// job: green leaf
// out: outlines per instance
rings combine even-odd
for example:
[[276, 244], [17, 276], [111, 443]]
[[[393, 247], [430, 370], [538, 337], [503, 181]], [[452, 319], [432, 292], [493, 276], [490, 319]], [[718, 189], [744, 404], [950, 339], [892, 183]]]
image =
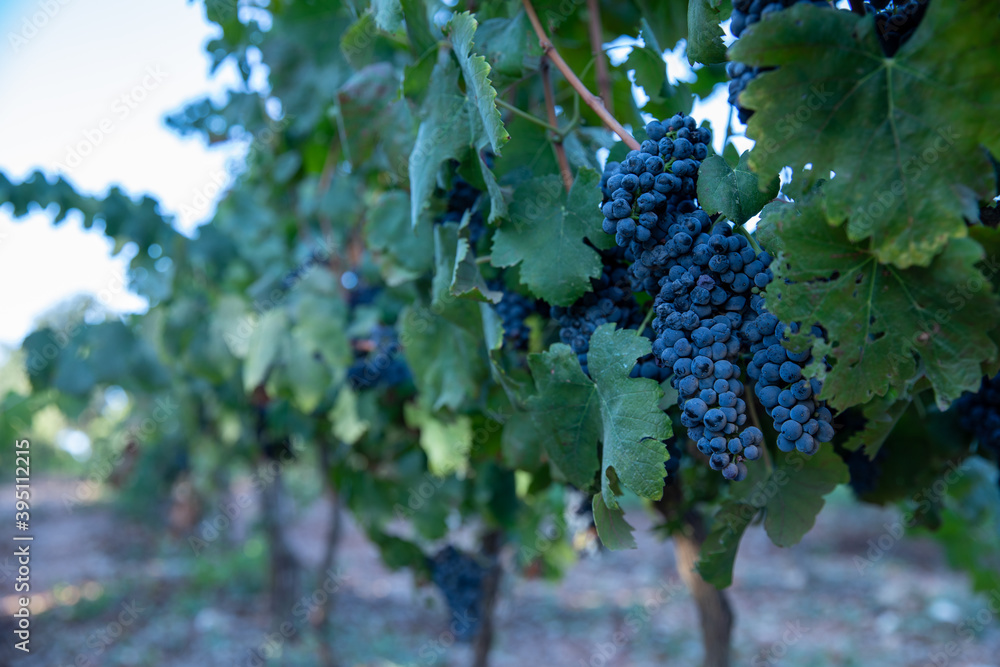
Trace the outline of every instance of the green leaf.
[[285, 334], [288, 328], [287, 318], [283, 310], [279, 308], [274, 308], [261, 316], [248, 342], [248, 352], [243, 367], [243, 385], [245, 391], [250, 392], [265, 381], [274, 363], [278, 360]]
[[[530, 413], [520, 412], [515, 412], [504, 422], [501, 438], [503, 461], [506, 466], [512, 469], [534, 470], [538, 466], [542, 456], [542, 446], [543, 436], [537, 427]], [[591, 481], [597, 464], [595, 457], [590, 474]]]
[[488, 19], [481, 23], [476, 33], [476, 50], [484, 55], [493, 68], [494, 77], [499, 77], [505, 80], [513, 81], [522, 77], [527, 69], [532, 69], [537, 66], [538, 58], [529, 55], [529, 42], [534, 36], [523, 10], [519, 10], [513, 17]]
[[835, 225], [845, 225], [851, 241], [871, 240], [875, 256], [882, 262], [899, 266], [928, 265], [950, 240], [967, 234], [963, 216], [975, 219], [976, 201], [990, 192], [992, 170], [980, 143], [999, 153], [1000, 129], [994, 119], [1000, 115], [1000, 88], [982, 84], [1000, 78], [1000, 60], [982, 55], [994, 51], [1000, 35], [995, 3], [990, 0], [931, 3], [919, 28], [893, 59], [884, 57], [878, 42], [873, 19], [799, 3], [752, 26], [731, 49], [730, 58], [757, 67], [778, 67], [755, 78], [741, 98], [742, 105], [756, 110], [746, 132], [758, 145], [751, 157], [751, 167], [759, 173], [774, 173], [789, 164], [796, 173], [811, 162], [813, 174], [837, 173], [825, 186], [829, 200], [826, 220]]
[[624, 511], [620, 508], [609, 508], [598, 495], [594, 495], [592, 504], [594, 521], [598, 536], [605, 547], [611, 550], [636, 549], [637, 545], [633, 534], [634, 528], [625, 520]]
[[864, 403], [893, 389], [901, 392], [917, 370], [916, 358], [920, 359], [920, 369], [933, 386], [938, 404], [944, 409], [965, 390], [974, 391], [979, 387], [981, 362], [996, 358], [997, 350], [982, 322], [996, 322], [1000, 316], [996, 299], [989, 286], [974, 291], [968, 287], [986, 282], [976, 265], [983, 257], [981, 246], [970, 239], [954, 239], [928, 268], [899, 269], [881, 264], [866, 246], [849, 242], [843, 229], [825, 225], [822, 197], [816, 196], [801, 204], [777, 203], [766, 208], [759, 227], [759, 239], [770, 250], [782, 253], [773, 266], [775, 279], [768, 288], [768, 305], [783, 322], [821, 323], [827, 332], [827, 344], [817, 343], [813, 355], [835, 363], [826, 376], [822, 397], [839, 409]]
[[688, 59], [691, 64], [698, 62], [708, 65], [726, 61], [726, 48], [723, 42], [724, 33], [720, 24], [729, 17], [732, 7], [731, 2], [712, 2], [712, 0], [690, 0], [688, 4], [687, 26], [688, 24], [687, 51]]
[[897, 401], [887, 398], [876, 398], [861, 408], [866, 421], [864, 428], [853, 435], [844, 443], [843, 447], [851, 452], [863, 448], [868, 459], [873, 459], [913, 401], [909, 399]]
[[542, 435], [548, 455], [570, 483], [581, 489], [592, 488], [599, 465], [597, 445], [601, 435], [602, 426], [595, 385], [583, 372], [576, 356], [568, 346], [558, 343], [545, 352], [529, 355], [528, 360], [537, 393], [526, 401], [537, 429]]
[[759, 187], [758, 175], [749, 169], [748, 162], [751, 151], [746, 151], [740, 156], [739, 163], [735, 169], [731, 168], [721, 156], [711, 155], [703, 161], [698, 173], [698, 202], [708, 214], [719, 212], [732, 221], [741, 225], [761, 211], [765, 204], [777, 196], [780, 184], [777, 173], [763, 188]]
[[733, 567], [741, 539], [747, 528], [760, 509], [752, 505], [736, 499], [728, 501], [721, 506], [713, 521], [713, 528], [702, 545], [697, 570], [703, 579], [717, 588], [724, 589], [732, 584]]
[[399, 0], [372, 0], [372, 6], [374, 10], [374, 19], [379, 29], [388, 32], [394, 32], [399, 29], [402, 23], [402, 8]]
[[645, 22], [649, 25], [657, 43], [663, 49], [672, 50], [678, 41], [687, 37], [687, 26], [688, 0], [633, 0]]
[[583, 243], [584, 237], [603, 233], [601, 227], [599, 176], [591, 169], [581, 169], [568, 196], [564, 195], [561, 178], [553, 175], [531, 180], [517, 188], [510, 206], [510, 221], [498, 229], [494, 237], [492, 249], [492, 264], [498, 268], [521, 264], [520, 279], [532, 293], [554, 305], [568, 306], [590, 289], [590, 279], [601, 276], [601, 261], [597, 252]]
[[[436, 411], [445, 408], [455, 410], [461, 407], [466, 400], [473, 400], [479, 395], [481, 384], [489, 377], [484, 354], [480, 344], [480, 337], [434, 313], [432, 309], [411, 305], [400, 314], [400, 340], [423, 404]], [[475, 303], [461, 302], [465, 305], [470, 305], [478, 311]]]
[[491, 68], [483, 56], [472, 54], [473, 42], [478, 24], [470, 13], [464, 12], [454, 16], [450, 22], [452, 44], [466, 83], [466, 92], [476, 107], [494, 153], [500, 156], [502, 144], [510, 138], [504, 127], [500, 112], [495, 103], [496, 93], [489, 78]]
[[365, 220], [364, 230], [366, 246], [379, 254], [380, 266], [388, 284], [393, 285], [412, 280], [430, 271], [434, 263], [434, 249], [431, 223], [427, 221], [412, 228], [410, 222], [410, 203], [405, 193], [398, 191], [384, 193], [370, 210]]
[[424, 0], [401, 0], [406, 29], [412, 48], [412, 52], [416, 55], [422, 54], [435, 47], [439, 37], [440, 33], [436, 26], [432, 26], [429, 16], [431, 9], [430, 5]]
[[765, 529], [774, 544], [780, 547], [791, 546], [799, 542], [815, 523], [815, 519], [825, 503], [824, 497], [838, 485], [850, 481], [847, 466], [831, 447], [823, 446], [815, 455], [807, 456], [796, 452], [783, 457], [776, 466], [767, 485], [769, 498], [766, 504]]
[[467, 469], [468, 456], [472, 446], [472, 426], [470, 418], [463, 415], [446, 421], [413, 404], [408, 404], [404, 407], [405, 419], [408, 426], [420, 429], [420, 444], [428, 459], [428, 466], [431, 472], [441, 477], [453, 474], [461, 474]]
[[451, 294], [457, 296], [470, 295], [477, 300], [489, 302], [495, 304], [501, 300], [503, 293], [499, 291], [490, 290], [481, 274], [475, 255], [471, 250], [467, 239], [459, 238], [457, 246], [457, 252], [450, 290]]
[[508, 213], [507, 204], [502, 190], [499, 185], [495, 176], [477, 150], [475, 156], [490, 199], [490, 212], [488, 218], [489, 224], [494, 224], [506, 217]]
[[657, 499], [662, 495], [665, 471], [664, 464], [668, 457], [663, 441], [670, 437], [672, 431], [669, 417], [658, 407], [662, 392], [658, 383], [652, 379], [628, 377], [637, 359], [650, 353], [651, 342], [633, 330], [616, 330], [610, 322], [599, 327], [591, 337], [588, 355], [588, 367], [596, 385], [603, 429], [602, 494], [605, 503], [612, 508], [618, 507], [615, 495], [620, 494], [619, 483], [627, 487], [642, 498]]
[[336, 402], [328, 414], [331, 423], [334, 436], [348, 445], [354, 445], [366, 434], [371, 424], [361, 417], [358, 410], [358, 395], [348, 387], [343, 387], [338, 394]]
[[408, 164], [411, 202], [411, 226], [416, 227], [429, 198], [435, 189], [438, 169], [444, 161], [458, 158], [467, 146], [474, 145], [468, 106], [465, 97], [457, 94], [459, 90], [457, 80], [458, 71], [453, 61], [445, 55], [439, 54], [439, 59], [433, 71], [421, 115], [422, 119]]

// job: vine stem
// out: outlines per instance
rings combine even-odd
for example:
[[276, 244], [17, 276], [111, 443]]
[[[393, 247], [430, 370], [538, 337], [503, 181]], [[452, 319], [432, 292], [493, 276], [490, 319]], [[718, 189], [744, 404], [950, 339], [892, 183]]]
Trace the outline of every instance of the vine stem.
[[[554, 127], [558, 125], [558, 121], [556, 115], [554, 97], [549, 70], [548, 58], [543, 58], [540, 65], [540, 75], [542, 80], [545, 103], [549, 124]], [[573, 178], [563, 144], [562, 137], [557, 135], [550, 140], [552, 144], [566, 191], [570, 192], [573, 182]]]
[[646, 314], [638, 330], [639, 334], [642, 335], [642, 333], [650, 323], [653, 318], [655, 308], [651, 306], [649, 310]]
[[609, 112], [601, 103], [597, 97], [591, 93], [562, 58], [546, 34], [544, 29], [530, 0], [522, 0], [526, 12], [536, 34], [543, 52], [559, 70], [584, 101], [612, 131], [616, 133], [629, 148], [636, 150], [640, 149], [640, 144]]
[[596, 75], [598, 88], [604, 105], [613, 116], [614, 110], [611, 83], [607, 60], [602, 48], [601, 29], [601, 21], [599, 0], [587, 0], [589, 32], [592, 51], [596, 60]]

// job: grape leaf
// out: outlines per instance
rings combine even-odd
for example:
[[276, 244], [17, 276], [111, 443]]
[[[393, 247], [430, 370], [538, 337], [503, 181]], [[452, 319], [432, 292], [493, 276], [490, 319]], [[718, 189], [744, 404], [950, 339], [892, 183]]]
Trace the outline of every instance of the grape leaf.
[[420, 429], [420, 444], [428, 459], [428, 467], [432, 473], [441, 477], [457, 473], [463, 473], [467, 467], [469, 453], [472, 447], [472, 427], [470, 418], [466, 416], [459, 416], [447, 421], [432, 414], [428, 411], [413, 404], [408, 404], [403, 407], [407, 426]]
[[371, 424], [358, 413], [358, 394], [348, 387], [343, 387], [339, 392], [333, 407], [328, 413], [333, 435], [346, 444], [353, 445], [359, 441], [368, 431]]
[[372, 5], [374, 12], [375, 22], [379, 29], [389, 32], [395, 32], [402, 25], [403, 13], [399, 0], [373, 0]]
[[758, 173], [775, 173], [788, 164], [797, 171], [812, 162], [814, 174], [837, 174], [827, 185], [829, 223], [846, 226], [848, 239], [855, 241], [870, 239], [877, 260], [903, 268], [915, 265], [927, 266], [950, 239], [967, 235], [963, 217], [976, 209], [977, 196], [989, 193], [992, 171], [980, 143], [997, 152], [1000, 134], [995, 118], [1000, 117], [1000, 87], [984, 84], [1000, 78], [999, 59], [983, 55], [994, 52], [1000, 35], [995, 3], [990, 0], [931, 3], [919, 28], [893, 59], [883, 56], [872, 18], [800, 3], [751, 26], [730, 51], [730, 59], [761, 67], [778, 67], [751, 81], [740, 103], [756, 111], [746, 133], [758, 142], [749, 164]]
[[639, 10], [644, 22], [648, 24], [657, 42], [663, 49], [672, 50], [678, 41], [687, 37], [687, 25], [686, 18], [688, 10], [688, 0], [632, 0]]
[[872, 459], [878, 452], [898, 422], [912, 403], [910, 399], [897, 401], [887, 398], [876, 398], [862, 408], [866, 422], [864, 428], [851, 436], [843, 445], [846, 450], [853, 451], [863, 448], [868, 459]]
[[629, 378], [630, 373], [638, 358], [651, 353], [651, 342], [633, 330], [615, 330], [613, 323], [599, 326], [591, 337], [588, 355], [588, 367], [596, 385], [603, 429], [602, 494], [605, 503], [612, 508], [618, 507], [615, 495], [620, 495], [620, 483], [643, 498], [658, 499], [662, 494], [667, 454], [663, 441], [670, 437], [672, 431], [669, 417], [658, 408], [662, 390], [656, 381], [644, 378]]
[[[485, 358], [478, 336], [437, 314], [439, 307], [429, 308], [411, 305], [400, 314], [400, 341], [404, 349], [404, 355], [411, 369], [422, 402], [436, 411], [443, 408], [458, 409], [465, 401], [478, 395], [481, 383], [489, 376]], [[457, 305], [476, 307], [472, 302], [461, 302]]]
[[380, 268], [389, 285], [394, 285], [414, 279], [433, 268], [434, 251], [432, 230], [429, 221], [412, 228], [410, 222], [410, 204], [404, 192], [392, 191], [382, 195], [371, 209], [365, 218], [364, 229], [366, 245], [372, 250], [380, 254], [378, 258]]
[[465, 79], [467, 95], [471, 98], [478, 112], [493, 152], [500, 155], [502, 145], [510, 138], [504, 127], [500, 112], [495, 103], [496, 93], [489, 78], [491, 68], [483, 56], [472, 54], [473, 41], [478, 23], [468, 11], [454, 15], [450, 23], [452, 45]]
[[847, 466], [831, 447], [823, 446], [815, 455], [807, 456], [796, 452], [783, 457], [775, 467], [768, 485], [773, 491], [769, 491], [764, 524], [765, 530], [774, 544], [780, 547], [791, 546], [799, 542], [815, 523], [815, 519], [825, 503], [824, 497], [838, 485], [850, 481]]
[[972, 239], [954, 239], [929, 267], [902, 269], [880, 263], [868, 246], [850, 242], [843, 227], [827, 226], [822, 195], [797, 204], [776, 203], [766, 207], [757, 233], [765, 248], [782, 253], [773, 266], [775, 279], [768, 288], [768, 305], [783, 322], [822, 323], [828, 341], [815, 343], [813, 355], [835, 363], [826, 374], [822, 397], [838, 409], [869, 402], [875, 395], [884, 396], [890, 388], [902, 391], [917, 371], [916, 356], [920, 358], [920, 369], [933, 386], [938, 404], [944, 409], [965, 390], [975, 391], [981, 378], [980, 363], [995, 358], [998, 351], [982, 323], [997, 321], [1000, 316], [994, 293], [975, 264], [983, 258], [982, 248]]
[[590, 279], [601, 276], [600, 256], [583, 242], [584, 236], [601, 234], [601, 225], [599, 177], [594, 170], [580, 169], [568, 197], [564, 193], [561, 179], [554, 175], [531, 180], [517, 188], [510, 206], [510, 221], [498, 229], [493, 240], [491, 264], [498, 267], [508, 267], [521, 263], [520, 279], [534, 295], [556, 305], [568, 306], [590, 289]]
[[592, 500], [592, 509], [595, 526], [599, 537], [604, 546], [611, 550], [636, 549], [637, 545], [633, 534], [634, 528], [625, 520], [624, 511], [620, 508], [609, 508], [599, 496], [595, 495]]
[[596, 389], [593, 383], [583, 372], [575, 353], [566, 345], [558, 343], [545, 352], [529, 355], [528, 362], [536, 387], [536, 394], [528, 398], [526, 403], [538, 431], [544, 434], [543, 440], [548, 455], [570, 483], [581, 489], [592, 489], [599, 464], [597, 447], [602, 427]]
[[738, 165], [733, 170], [724, 159], [717, 155], [711, 155], [703, 161], [699, 170], [697, 187], [699, 203], [708, 214], [719, 212], [734, 222], [741, 225], [761, 211], [765, 204], [777, 196], [780, 184], [777, 173], [762, 189], [759, 185], [758, 175], [749, 169], [748, 162], [751, 151], [746, 151], [740, 156]]
[[722, 589], [731, 585], [734, 564], [741, 539], [750, 523], [760, 509], [737, 499], [731, 499], [724, 503], [720, 508], [714, 519], [713, 527], [703, 543], [697, 565], [697, 569], [702, 578], [717, 588]]
[[243, 388], [248, 392], [252, 391], [265, 380], [273, 365], [278, 359], [281, 351], [285, 333], [288, 328], [288, 322], [283, 309], [275, 308], [262, 315], [249, 339], [247, 355], [243, 367]]
[[720, 24], [728, 18], [731, 12], [732, 6], [730, 2], [721, 3], [710, 0], [690, 0], [688, 4], [687, 25], [688, 25], [687, 50], [688, 59], [691, 64], [698, 62], [708, 65], [726, 61], [726, 47], [722, 40], [724, 33]]
[[510, 82], [523, 77], [526, 69], [534, 69], [538, 62], [537, 56], [529, 56], [529, 48], [538, 51], [537, 39], [532, 39], [534, 35], [523, 11], [519, 10], [512, 18], [494, 18], [483, 21], [476, 32], [476, 47], [478, 52], [483, 53], [492, 66], [495, 79], [500, 87], [505, 81]]
[[459, 157], [465, 148], [476, 143], [472, 138], [472, 127], [469, 107], [465, 98], [457, 94], [459, 90], [457, 80], [458, 71], [452, 59], [441, 56], [435, 66], [421, 113], [422, 118], [408, 164], [411, 204], [411, 226], [416, 227], [422, 212], [435, 188], [438, 169], [442, 162]]
[[477, 300], [487, 301], [494, 304], [499, 302], [503, 296], [502, 292], [489, 289], [479, 269], [475, 254], [471, 250], [467, 239], [458, 238], [457, 251], [450, 290], [451, 294], [457, 296], [469, 295]]

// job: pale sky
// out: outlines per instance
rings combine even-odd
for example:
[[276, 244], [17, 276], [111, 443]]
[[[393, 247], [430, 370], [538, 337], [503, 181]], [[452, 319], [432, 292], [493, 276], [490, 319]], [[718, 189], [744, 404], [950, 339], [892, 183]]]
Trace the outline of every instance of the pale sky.
[[[16, 182], [38, 168], [50, 175], [62, 171], [81, 193], [100, 194], [116, 183], [133, 196], [151, 194], [162, 203], [164, 213], [178, 215], [182, 210], [194, 212], [177, 218], [178, 228], [187, 233], [211, 217], [219, 194], [218, 183], [227, 181], [226, 163], [242, 154], [241, 146], [208, 149], [198, 138], [182, 139], [163, 125], [164, 116], [180, 109], [185, 102], [232, 86], [239, 78], [230, 66], [210, 80], [203, 45], [214, 31], [204, 20], [202, 5], [179, 0], [0, 0], [0, 156], [0, 169]], [[91, 292], [109, 309], [125, 313], [145, 310], [145, 301], [123, 289], [129, 249], [111, 258], [112, 243], [98, 231], [85, 231], [75, 217], [54, 228], [49, 214], [39, 213], [15, 222], [0, 208], [0, 358], [3, 346], [18, 347], [38, 316], [73, 295]], [[729, 108], [723, 93], [697, 105], [693, 115], [713, 121], [719, 151]], [[676, 53], [666, 57], [671, 76], [683, 75], [687, 65]]]
[[[180, 108], [184, 102], [223, 88], [238, 78], [231, 69], [210, 80], [203, 45], [212, 33], [199, 6], [180, 0], [0, 0], [0, 90], [5, 103], [0, 106], [0, 170], [16, 181], [38, 168], [52, 175], [63, 165], [76, 165], [63, 172], [81, 192], [100, 194], [116, 183], [133, 196], [150, 193], [159, 199], [168, 215], [189, 207], [195, 213], [178, 220], [180, 229], [188, 231], [211, 216], [213, 205], [197, 207], [194, 203], [215, 192], [229, 159], [239, 154], [238, 149], [209, 149], [198, 139], [182, 139], [163, 125], [163, 116]], [[110, 259], [112, 243], [99, 232], [85, 232], [76, 218], [52, 228], [49, 215], [39, 214], [13, 222], [5, 210], [0, 221], [0, 345], [16, 346], [31, 329], [36, 317], [64, 299], [81, 292], [105, 295], [109, 309], [124, 311], [143, 310], [145, 301], [123, 290], [126, 253]]]

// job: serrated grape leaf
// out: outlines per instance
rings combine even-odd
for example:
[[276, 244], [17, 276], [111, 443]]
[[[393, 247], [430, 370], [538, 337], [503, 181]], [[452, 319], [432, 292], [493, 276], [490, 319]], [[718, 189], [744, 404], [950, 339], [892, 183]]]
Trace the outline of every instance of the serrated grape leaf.
[[732, 584], [733, 567], [741, 539], [750, 523], [759, 511], [757, 507], [738, 500], [729, 500], [721, 506], [714, 519], [712, 530], [703, 542], [696, 568], [705, 581], [720, 589], [724, 589]]
[[751, 151], [746, 151], [740, 157], [739, 162], [735, 169], [731, 168], [724, 158], [717, 155], [711, 155], [704, 160], [699, 170], [697, 187], [698, 201], [702, 208], [709, 214], [719, 212], [732, 221], [741, 225], [758, 213], [771, 200], [777, 196], [780, 184], [777, 173], [762, 189], [759, 185], [759, 176], [748, 168], [748, 161]]
[[568, 196], [564, 194], [562, 180], [554, 175], [533, 179], [517, 188], [509, 209], [510, 220], [496, 231], [493, 240], [491, 262], [495, 267], [508, 267], [520, 263], [520, 279], [534, 295], [554, 305], [567, 306], [591, 289], [590, 279], [601, 275], [601, 260], [596, 251], [584, 244], [584, 236], [603, 234], [601, 226], [599, 175], [593, 170], [581, 168]]
[[604, 546], [611, 550], [636, 549], [637, 545], [633, 534], [634, 528], [625, 520], [624, 511], [620, 508], [609, 508], [599, 496], [595, 495], [592, 500], [593, 515], [596, 529], [599, 537]]
[[428, 468], [434, 474], [442, 477], [452, 474], [462, 474], [467, 469], [468, 455], [471, 450], [473, 432], [470, 417], [460, 416], [445, 420], [414, 404], [406, 404], [404, 408], [404, 414], [407, 425], [420, 430], [420, 444], [428, 459]]
[[467, 239], [458, 238], [457, 251], [450, 289], [450, 293], [455, 296], [469, 295], [476, 300], [497, 304], [503, 296], [502, 292], [489, 289], [479, 269], [479, 265]]
[[478, 112], [493, 152], [500, 156], [502, 146], [510, 138], [504, 127], [500, 112], [495, 102], [496, 94], [489, 77], [491, 69], [485, 58], [472, 52], [473, 42], [478, 24], [469, 11], [454, 15], [450, 22], [450, 37], [452, 45], [465, 79], [467, 95], [471, 98]]
[[884, 57], [877, 38], [873, 19], [799, 3], [750, 27], [730, 51], [730, 59], [761, 67], [778, 67], [752, 81], [740, 99], [743, 105], [756, 111], [746, 132], [759, 145], [751, 157], [751, 167], [759, 173], [774, 173], [789, 164], [796, 173], [811, 162], [815, 174], [837, 173], [826, 186], [830, 224], [845, 225], [852, 241], [871, 239], [875, 256], [882, 262], [905, 268], [914, 264], [926, 266], [950, 239], [967, 235], [963, 215], [975, 208], [977, 196], [988, 194], [992, 172], [980, 143], [997, 153], [1000, 131], [994, 119], [1000, 116], [1000, 87], [985, 83], [1000, 79], [1000, 59], [992, 56], [1000, 39], [1000, 25], [994, 0], [931, 3], [919, 28], [892, 59]]
[[687, 50], [688, 59], [691, 64], [698, 62], [708, 65], [726, 61], [726, 47], [722, 40], [724, 33], [720, 24], [729, 17], [732, 7], [730, 2], [714, 2], [710, 0], [690, 0], [688, 4], [687, 25], [688, 25]]
[[476, 157], [480, 170], [490, 201], [490, 212], [488, 218], [489, 224], [494, 224], [498, 221], [506, 217], [508, 213], [507, 204], [504, 194], [495, 176], [478, 151], [476, 151]]
[[283, 310], [279, 308], [275, 308], [263, 314], [257, 322], [256, 327], [249, 338], [247, 354], [243, 366], [243, 384], [245, 391], [251, 392], [265, 380], [273, 364], [278, 360], [288, 326], [287, 318]]
[[[466, 240], [459, 237], [459, 226], [453, 223], [434, 225], [435, 247], [435, 272], [432, 283], [432, 309], [436, 313], [475, 336], [483, 335], [483, 326], [482, 313], [473, 299], [458, 298], [453, 292], [458, 269], [456, 262], [461, 253], [460, 248], [462, 244], [468, 244]], [[465, 213], [463, 224], [468, 221], [469, 213]]]
[[529, 355], [528, 362], [536, 387], [536, 394], [528, 398], [526, 402], [537, 430], [544, 435], [543, 441], [549, 457], [570, 483], [583, 490], [594, 487], [595, 474], [599, 468], [598, 447], [602, 426], [595, 384], [583, 373], [575, 353], [566, 345], [558, 342], [545, 352]]
[[999, 321], [1000, 311], [990, 285], [974, 291], [968, 287], [986, 282], [976, 265], [983, 257], [982, 249], [973, 239], [954, 239], [929, 267], [904, 269], [882, 264], [866, 246], [848, 241], [844, 228], [826, 225], [822, 196], [814, 196], [805, 202], [772, 204], [766, 208], [757, 232], [763, 246], [782, 255], [772, 266], [776, 278], [767, 289], [767, 305], [783, 322], [820, 323], [827, 332], [827, 343], [817, 342], [812, 352], [834, 366], [826, 373], [822, 397], [838, 410], [862, 404], [893, 389], [901, 391], [917, 371], [915, 356], [920, 358], [920, 369], [932, 384], [938, 404], [944, 409], [965, 390], [974, 391], [979, 387], [981, 362], [997, 357], [997, 350], [982, 323]]
[[771, 476], [764, 525], [766, 532], [776, 546], [785, 547], [795, 545], [811, 529], [817, 516], [825, 503], [824, 497], [838, 485], [850, 481], [847, 466], [830, 446], [822, 446], [816, 454], [809, 456], [795, 452], [781, 457]]
[[412, 280], [430, 271], [434, 263], [434, 251], [432, 227], [428, 221], [413, 227], [410, 223], [410, 204], [406, 194], [400, 191], [390, 191], [381, 196], [365, 217], [364, 230], [367, 247], [378, 254], [379, 266], [389, 286]]
[[[475, 400], [479, 393], [481, 385], [489, 376], [484, 351], [481, 346], [482, 330], [475, 334], [435, 313], [439, 309], [416, 306], [407, 307], [400, 315], [400, 340], [423, 404], [435, 411], [445, 408], [456, 410], [467, 400]], [[470, 306], [478, 312], [478, 308], [474, 302], [461, 302], [462, 306]]]
[[[521, 78], [527, 69], [532, 69], [537, 65], [538, 57], [529, 55], [533, 34], [523, 10], [519, 10], [512, 18], [489, 18], [480, 24], [476, 33], [476, 50], [484, 55], [492, 66], [494, 76], [511, 81]], [[536, 52], [538, 39], [533, 39]]]
[[439, 167], [446, 160], [458, 158], [468, 146], [478, 144], [474, 139], [469, 107], [465, 97], [460, 95], [457, 80], [458, 70], [452, 59], [439, 54], [439, 58], [431, 75], [430, 83], [421, 112], [421, 121], [408, 164], [411, 205], [411, 226], [416, 227], [429, 198], [434, 191]]
[[667, 455], [663, 441], [671, 436], [672, 430], [669, 418], [658, 406], [662, 392], [658, 383], [652, 379], [628, 377], [637, 359], [651, 353], [651, 342], [633, 330], [615, 330], [613, 323], [599, 326], [591, 337], [588, 355], [588, 368], [596, 386], [603, 430], [602, 494], [605, 504], [612, 508], [617, 508], [618, 484], [624, 485], [642, 498], [657, 499], [662, 496]]

